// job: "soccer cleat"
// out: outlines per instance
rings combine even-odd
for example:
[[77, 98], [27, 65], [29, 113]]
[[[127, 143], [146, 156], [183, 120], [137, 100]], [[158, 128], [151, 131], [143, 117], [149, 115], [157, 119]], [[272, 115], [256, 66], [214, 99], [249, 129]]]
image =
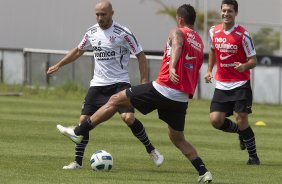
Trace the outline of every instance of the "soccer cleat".
[[80, 165], [75, 161], [71, 162], [69, 165], [63, 166], [64, 171], [65, 170], [73, 170], [80, 169], [83, 167]]
[[198, 180], [198, 184], [205, 184], [213, 182], [212, 181], [212, 174], [208, 171], [203, 175], [199, 176]]
[[155, 148], [150, 154], [149, 154], [156, 166], [159, 166], [157, 167], [161, 166], [164, 160], [164, 156], [159, 153]]
[[58, 124], [57, 127], [58, 131], [62, 134], [69, 138], [70, 139], [75, 143], [77, 144], [81, 143], [81, 142], [83, 138], [84, 137], [80, 135], [76, 135], [74, 132], [74, 128], [72, 127], [73, 128], [67, 127], [63, 127], [63, 126]]
[[258, 157], [254, 158], [256, 157], [249, 157], [249, 159], [246, 164], [249, 165], [260, 165], [260, 161]]
[[240, 147], [241, 150], [245, 150], [246, 148], [245, 144], [243, 140], [243, 137], [240, 135], [239, 134]]

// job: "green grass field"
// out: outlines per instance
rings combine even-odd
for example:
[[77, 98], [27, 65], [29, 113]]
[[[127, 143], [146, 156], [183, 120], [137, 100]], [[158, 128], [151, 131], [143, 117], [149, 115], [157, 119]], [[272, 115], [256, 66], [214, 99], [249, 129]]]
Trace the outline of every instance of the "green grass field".
[[[137, 113], [137, 117], [143, 122], [153, 144], [165, 157], [165, 162], [160, 168], [156, 167], [150, 159], [141, 143], [131, 135], [130, 131], [117, 115], [110, 120], [91, 131], [89, 144], [85, 153], [84, 166], [82, 170], [68, 171], [62, 170], [62, 166], [73, 160], [74, 150], [74, 144], [65, 137], [59, 134], [56, 129], [56, 124], [73, 125], [78, 121], [82, 99], [72, 99], [63, 97], [51, 99], [28, 96], [16, 97], [2, 97], [0, 99], [0, 179], [1, 184], [47, 184], [68, 183], [87, 184], [91, 183], [108, 184], [149, 184], [196, 183], [197, 177], [196, 170], [172, 144], [167, 135], [167, 125], [159, 120], [155, 112], [147, 116]], [[212, 128], [208, 121], [209, 101], [192, 100], [190, 104], [187, 116], [185, 134], [187, 139], [193, 144], [213, 175], [213, 183], [222, 184], [240, 183], [253, 184], [282, 183], [282, 171], [282, 110], [281, 106], [254, 104], [253, 113], [250, 117], [250, 122], [256, 135], [258, 153], [262, 162], [261, 166], [250, 166], [244, 165], [248, 158], [247, 152], [239, 150], [238, 135], [221, 132]], [[111, 172], [95, 172], [90, 169], [89, 162], [90, 157], [93, 152], [102, 149], [106, 150], [114, 156], [114, 165]], [[268, 124], [264, 127], [253, 126], [257, 120], [263, 120]]]

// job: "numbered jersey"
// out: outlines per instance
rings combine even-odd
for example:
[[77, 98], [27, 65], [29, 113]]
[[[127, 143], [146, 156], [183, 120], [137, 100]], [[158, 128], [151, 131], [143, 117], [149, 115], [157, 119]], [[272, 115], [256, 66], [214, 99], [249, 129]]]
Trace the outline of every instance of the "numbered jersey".
[[129, 29], [115, 22], [113, 22], [112, 26], [106, 30], [101, 29], [98, 24], [94, 25], [87, 31], [82, 40], [78, 46], [79, 49], [84, 50], [92, 50], [94, 57], [95, 65], [93, 78], [90, 83], [90, 86], [102, 86], [109, 85], [120, 82], [125, 82], [129, 83], [128, 65], [130, 58], [130, 53], [135, 55], [141, 52], [143, 49]]

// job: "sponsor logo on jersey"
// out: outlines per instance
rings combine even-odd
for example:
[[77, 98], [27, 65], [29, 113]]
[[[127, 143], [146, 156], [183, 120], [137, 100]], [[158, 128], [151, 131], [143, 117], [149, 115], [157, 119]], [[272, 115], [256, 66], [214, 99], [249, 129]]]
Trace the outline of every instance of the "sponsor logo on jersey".
[[225, 68], [231, 67], [235, 67], [237, 65], [234, 63], [224, 63], [226, 64], [220, 63], [220, 67]]
[[98, 46], [99, 47], [95, 46], [93, 47], [93, 51], [102, 51], [102, 48]]
[[188, 60], [196, 59], [198, 57], [192, 57], [187, 54], [186, 53], [185, 59]]
[[220, 60], [225, 60], [232, 56], [234, 54], [223, 56], [221, 53], [220, 56]]
[[191, 46], [192, 47], [197, 50], [201, 51], [202, 47], [202, 45], [194, 39], [197, 37], [195, 35], [191, 33], [187, 33], [187, 38], [188, 36], [187, 41]]
[[227, 42], [227, 39], [225, 38], [217, 37], [217, 39], [216, 37], [214, 41], [215, 43], [215, 48], [219, 49], [219, 50], [223, 49], [232, 50], [236, 50], [236, 51], [238, 50], [238, 46], [234, 44], [229, 43], [225, 43]]
[[98, 46], [94, 46], [93, 49], [94, 53], [94, 57], [98, 59], [99, 60], [108, 60], [113, 58], [114, 56], [115, 58], [115, 51], [103, 51], [102, 47]]
[[82, 44], [80, 45], [80, 49], [83, 49], [85, 46], [87, 42], [89, 36], [88, 35], [87, 33], [84, 37]]
[[114, 57], [115, 55], [115, 51], [97, 51], [99, 52], [95, 52], [94, 55], [95, 58], [103, 58], [107, 59], [109, 57]]
[[134, 45], [128, 37], [128, 35], [127, 35], [125, 36], [124, 37], [126, 41], [127, 41], [131, 48], [134, 53], [136, 52], [136, 49]]
[[114, 43], [116, 38], [115, 36], [110, 36], [110, 39], [109, 39], [111, 43]]
[[184, 67], [190, 70], [193, 70], [193, 64], [191, 63], [186, 63], [185, 62]]

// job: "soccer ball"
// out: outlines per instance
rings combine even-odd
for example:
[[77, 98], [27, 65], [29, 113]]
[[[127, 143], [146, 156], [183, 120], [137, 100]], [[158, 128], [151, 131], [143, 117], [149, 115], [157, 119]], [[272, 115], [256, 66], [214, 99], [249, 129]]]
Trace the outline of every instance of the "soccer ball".
[[111, 154], [104, 150], [101, 150], [97, 151], [91, 156], [90, 163], [91, 168], [96, 171], [110, 171], [112, 169], [113, 163], [113, 158]]

